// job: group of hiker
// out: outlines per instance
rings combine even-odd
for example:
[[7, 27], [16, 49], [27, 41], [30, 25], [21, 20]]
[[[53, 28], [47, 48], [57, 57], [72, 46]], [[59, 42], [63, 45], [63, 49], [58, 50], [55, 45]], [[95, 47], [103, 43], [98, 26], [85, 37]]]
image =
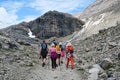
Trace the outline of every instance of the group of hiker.
[[74, 50], [73, 45], [69, 42], [64, 43], [66, 44], [62, 44], [62, 42], [56, 42], [56, 40], [53, 40], [48, 48], [48, 45], [45, 41], [44, 39], [43, 41], [40, 45], [40, 49], [39, 53], [40, 51], [40, 56], [42, 59], [42, 66], [43, 68], [46, 64], [46, 58], [48, 55], [51, 59], [51, 62], [52, 70], [56, 69], [56, 67], [61, 66], [62, 63], [63, 65], [63, 58], [67, 59], [66, 60], [66, 68], [68, 68], [69, 64], [70, 61], [71, 63], [71, 69], [74, 69]]

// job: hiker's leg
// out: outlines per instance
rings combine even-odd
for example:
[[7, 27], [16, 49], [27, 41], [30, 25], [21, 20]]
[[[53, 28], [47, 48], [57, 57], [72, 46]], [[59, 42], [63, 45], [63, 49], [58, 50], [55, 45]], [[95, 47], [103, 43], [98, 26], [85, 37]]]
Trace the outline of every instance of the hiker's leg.
[[74, 69], [74, 57], [72, 55], [71, 60], [71, 68]]
[[56, 68], [56, 59], [53, 59], [53, 68]]
[[42, 54], [42, 67], [44, 67], [44, 58]]
[[56, 57], [54, 60], [54, 68], [58, 67], [57, 66], [56, 61]]
[[46, 54], [45, 52], [43, 57], [44, 59], [43, 58], [43, 63], [46, 63], [47, 52]]
[[54, 61], [52, 57], [51, 60], [52, 68], [54, 68]]
[[60, 66], [60, 59], [61, 55], [59, 53], [58, 56], [59, 54], [58, 59], [58, 63]]
[[60, 61], [61, 61], [62, 64], [63, 62], [63, 58], [62, 56]]
[[57, 56], [56, 63], [58, 67], [59, 64], [59, 54], [57, 54]]
[[67, 58], [66, 66], [68, 69], [69, 62], [69, 58]]

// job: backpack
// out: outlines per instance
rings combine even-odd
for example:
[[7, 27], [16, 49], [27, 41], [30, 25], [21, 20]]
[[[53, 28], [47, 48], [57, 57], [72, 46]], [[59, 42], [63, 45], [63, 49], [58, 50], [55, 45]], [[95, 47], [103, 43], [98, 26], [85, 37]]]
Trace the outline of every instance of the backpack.
[[64, 50], [65, 49], [65, 45], [62, 45], [61, 48], [61, 50]]
[[61, 51], [61, 49], [59, 45], [56, 45], [56, 51]]
[[61, 57], [64, 57], [65, 55], [64, 51], [61, 51]]
[[50, 48], [50, 53], [51, 51], [50, 57], [54, 59], [58, 58], [57, 57], [56, 48]]
[[68, 52], [73, 53], [74, 49], [73, 46], [69, 46], [67, 47], [68, 51]]
[[47, 50], [47, 44], [46, 43], [42, 43], [41, 46], [42, 51], [43, 50]]

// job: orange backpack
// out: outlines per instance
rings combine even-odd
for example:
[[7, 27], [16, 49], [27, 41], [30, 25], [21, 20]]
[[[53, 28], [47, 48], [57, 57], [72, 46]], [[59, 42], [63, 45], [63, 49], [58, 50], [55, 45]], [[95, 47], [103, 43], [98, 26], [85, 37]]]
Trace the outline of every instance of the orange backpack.
[[56, 51], [61, 51], [61, 49], [59, 45], [56, 45]]
[[73, 52], [74, 49], [73, 46], [68, 46], [67, 48], [68, 52]]

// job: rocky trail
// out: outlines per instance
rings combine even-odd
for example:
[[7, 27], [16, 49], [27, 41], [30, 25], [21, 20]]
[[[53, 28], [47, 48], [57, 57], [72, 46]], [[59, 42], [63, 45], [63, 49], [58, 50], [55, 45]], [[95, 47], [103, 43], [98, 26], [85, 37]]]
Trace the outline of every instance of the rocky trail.
[[48, 60], [47, 59], [47, 63], [44, 68], [43, 66], [42, 68], [41, 64], [42, 64], [40, 59], [40, 64], [36, 65], [31, 71], [31, 73], [27, 76], [25, 80], [84, 80], [82, 79], [81, 78], [80, 72], [78, 72], [77, 68], [73, 69], [73, 70], [69, 67], [67, 70], [65, 66], [65, 60], [64, 63], [60, 66], [59, 66], [53, 71], [51, 67], [52, 66], [48, 64]]

